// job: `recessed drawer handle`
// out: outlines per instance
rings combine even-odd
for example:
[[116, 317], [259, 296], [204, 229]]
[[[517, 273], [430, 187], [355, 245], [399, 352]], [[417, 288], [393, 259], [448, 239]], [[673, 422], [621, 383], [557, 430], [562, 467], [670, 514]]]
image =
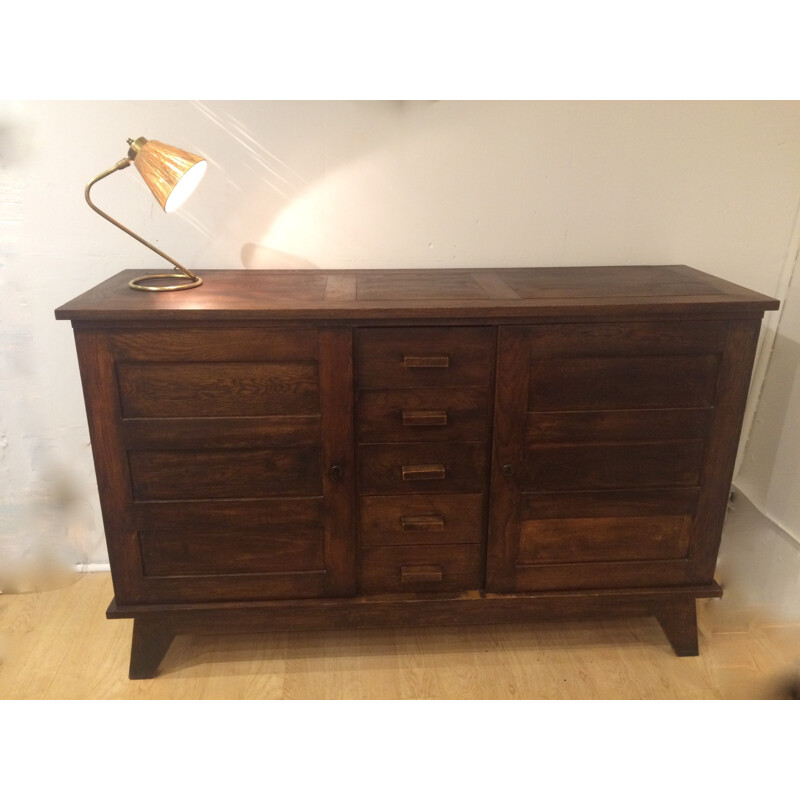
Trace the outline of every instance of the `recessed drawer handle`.
[[402, 480], [406, 481], [423, 480], [444, 480], [446, 472], [444, 465], [434, 464], [432, 465], [405, 465], [401, 466]]
[[447, 410], [402, 410], [402, 424], [407, 427], [418, 426], [446, 426], [448, 422]]
[[403, 359], [403, 365], [407, 368], [449, 368], [449, 355], [443, 355], [419, 356], [407, 355]]
[[441, 566], [435, 565], [423, 565], [418, 566], [401, 566], [401, 583], [407, 583], [440, 582], [443, 578], [443, 571]]
[[401, 527], [404, 532], [437, 531], [444, 529], [444, 521], [443, 517], [434, 515], [421, 515], [417, 516], [404, 516], [400, 518]]

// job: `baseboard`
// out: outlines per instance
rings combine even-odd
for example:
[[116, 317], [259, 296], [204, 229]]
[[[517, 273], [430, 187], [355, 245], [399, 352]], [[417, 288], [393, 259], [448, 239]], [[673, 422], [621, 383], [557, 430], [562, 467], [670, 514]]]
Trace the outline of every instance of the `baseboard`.
[[76, 572], [85, 573], [110, 572], [110, 565], [107, 563], [89, 563], [87, 564], [79, 564], [75, 565]]

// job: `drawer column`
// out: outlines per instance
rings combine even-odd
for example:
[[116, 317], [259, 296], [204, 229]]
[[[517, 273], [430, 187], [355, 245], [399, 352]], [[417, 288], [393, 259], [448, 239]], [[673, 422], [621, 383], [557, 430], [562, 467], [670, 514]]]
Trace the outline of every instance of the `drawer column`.
[[356, 405], [356, 430], [358, 473], [359, 590], [362, 594], [448, 592], [481, 588], [483, 584], [490, 417], [490, 397], [495, 339], [492, 327], [457, 326], [445, 328], [419, 327], [364, 328], [357, 330], [356, 347], [357, 394]]

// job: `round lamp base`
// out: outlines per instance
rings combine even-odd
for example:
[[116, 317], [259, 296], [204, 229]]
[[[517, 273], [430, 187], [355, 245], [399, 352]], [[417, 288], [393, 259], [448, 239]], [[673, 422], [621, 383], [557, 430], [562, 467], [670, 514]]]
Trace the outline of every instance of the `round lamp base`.
[[[138, 277], [129, 282], [129, 287], [136, 290], [157, 292], [164, 291], [172, 291], [190, 289], [201, 285], [203, 281], [200, 277], [194, 276], [186, 276], [174, 273], [167, 273], [163, 274], [155, 274]], [[175, 284], [150, 286], [145, 284], [146, 281], [159, 280], [164, 280], [162, 279], [177, 280], [182, 282]]]

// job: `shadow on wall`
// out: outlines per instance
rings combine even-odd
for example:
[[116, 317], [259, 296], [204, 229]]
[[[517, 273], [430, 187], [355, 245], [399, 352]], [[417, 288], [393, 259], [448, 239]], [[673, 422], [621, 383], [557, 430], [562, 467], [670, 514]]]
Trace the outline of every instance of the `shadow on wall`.
[[82, 484], [72, 472], [53, 463], [42, 469], [38, 480], [17, 503], [12, 500], [0, 504], [0, 594], [16, 594], [45, 591], [74, 582], [81, 574], [75, 570], [76, 564], [87, 563], [88, 553], [97, 547], [102, 534], [95, 526], [94, 510]]
[[11, 164], [24, 161], [32, 152], [33, 129], [29, 119], [24, 112], [20, 104], [0, 102], [0, 165], [7, 166]]
[[800, 623], [800, 550], [791, 538], [762, 515], [741, 490], [735, 491], [723, 531], [716, 576], [724, 591], [723, 598], [710, 604], [713, 624], [719, 629], [734, 630], [755, 620], [764, 623]]
[[317, 265], [301, 257], [286, 253], [263, 246], [249, 243], [242, 246], [241, 257], [242, 264], [245, 269], [272, 269], [276, 270], [289, 269], [318, 269]]
[[776, 337], [773, 350], [740, 472], [735, 481], [738, 486], [796, 538], [800, 538], [800, 530], [797, 523], [800, 518], [800, 473], [797, 468], [797, 459], [800, 452], [800, 427], [797, 423], [797, 404], [800, 399], [800, 343], [779, 333]]

